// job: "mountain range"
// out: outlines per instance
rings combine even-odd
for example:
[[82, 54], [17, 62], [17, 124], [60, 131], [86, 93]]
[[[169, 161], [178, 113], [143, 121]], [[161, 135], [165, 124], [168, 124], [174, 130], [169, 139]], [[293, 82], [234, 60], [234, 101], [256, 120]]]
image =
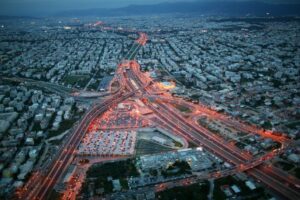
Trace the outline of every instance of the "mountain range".
[[196, 2], [185, 2], [167, 3], [163, 3], [151, 5], [132, 5], [125, 7], [119, 8], [105, 9], [101, 8], [78, 10], [70, 10], [62, 12], [56, 13], [55, 16], [69, 17], [92, 16], [119, 16], [142, 15], [165, 14], [179, 13], [182, 14], [216, 15], [237, 16], [253, 15], [254, 16], [265, 16], [267, 12], [272, 16], [300, 16], [300, 4], [273, 4], [258, 2], [251, 1], [245, 2], [230, 2], [226, 1], [222, 2]]

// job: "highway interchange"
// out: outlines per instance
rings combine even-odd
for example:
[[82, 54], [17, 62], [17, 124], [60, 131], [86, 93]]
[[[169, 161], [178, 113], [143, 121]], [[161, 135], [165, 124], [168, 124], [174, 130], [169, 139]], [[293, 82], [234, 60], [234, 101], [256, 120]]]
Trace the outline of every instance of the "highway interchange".
[[233, 165], [232, 169], [213, 173], [187, 179], [175, 181], [171, 183], [164, 183], [156, 185], [157, 191], [185, 183], [189, 184], [202, 179], [218, 178], [244, 171], [270, 188], [284, 199], [300, 199], [299, 180], [286, 174], [285, 172], [264, 163], [280, 153], [289, 145], [290, 141], [282, 136], [278, 136], [260, 129], [229, 118], [204, 108], [199, 105], [199, 111], [207, 112], [206, 114], [214, 114], [214, 116], [239, 129], [251, 131], [264, 137], [268, 137], [281, 143], [280, 148], [261, 157], [256, 158], [233, 145], [228, 144], [223, 138], [217, 136], [205, 128], [185, 118], [179, 113], [170, 108], [163, 102], [170, 101], [168, 102], [187, 103], [178, 98], [174, 97], [167, 93], [161, 93], [159, 88], [150, 78], [140, 71], [139, 64], [134, 59], [140, 48], [146, 44], [148, 36], [144, 33], [139, 33], [140, 37], [134, 43], [124, 59], [119, 65], [115, 74], [113, 81], [117, 81], [121, 84], [119, 90], [102, 102], [96, 102], [91, 107], [82, 117], [79, 123], [73, 128], [73, 132], [67, 136], [63, 144], [49, 164], [33, 173], [26, 185], [16, 193], [19, 199], [48, 199], [54, 187], [62, 178], [75, 157], [75, 153], [91, 122], [112, 107], [117, 105], [128, 98], [138, 98], [153, 112], [164, 128], [182, 136], [190, 142], [198, 146], [202, 146]]

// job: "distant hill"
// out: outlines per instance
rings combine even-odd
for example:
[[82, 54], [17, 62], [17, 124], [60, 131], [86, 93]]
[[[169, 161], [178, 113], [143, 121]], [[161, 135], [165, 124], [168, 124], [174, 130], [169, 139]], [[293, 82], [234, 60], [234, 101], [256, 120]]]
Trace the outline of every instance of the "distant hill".
[[0, 15], [0, 20], [9, 20], [24, 19], [40, 19], [38, 17], [24, 16], [12, 16]]
[[72, 17], [87, 16], [121, 16], [140, 15], [163, 14], [177, 13], [188, 14], [195, 14], [216, 15], [239, 16], [249, 15], [260, 16], [266, 15], [268, 13], [273, 16], [300, 16], [300, 4], [271, 4], [251, 1], [247, 2], [199, 2], [185, 2], [167, 3], [163, 3], [151, 5], [133, 5], [121, 8], [113, 9], [97, 9], [76, 10], [72, 10], [56, 13], [56, 16]]

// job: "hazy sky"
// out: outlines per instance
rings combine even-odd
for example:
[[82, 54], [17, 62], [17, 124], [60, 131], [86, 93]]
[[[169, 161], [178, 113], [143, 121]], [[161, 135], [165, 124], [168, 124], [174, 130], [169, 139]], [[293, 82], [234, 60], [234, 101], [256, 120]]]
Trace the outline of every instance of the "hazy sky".
[[[132, 4], [152, 4], [164, 2], [174, 2], [179, 1], [184, 2], [188, 0], [0, 0], [0, 15], [38, 15], [36, 14], [43, 15], [53, 13], [59, 11], [74, 9], [102, 8], [110, 8], [121, 7], [126, 6]], [[299, 2], [300, 0], [257, 0], [255, 1], [274, 2]], [[229, 1], [246, 1], [244, 0], [226, 0]], [[208, 0], [196, 0], [199, 1], [210, 1]], [[216, 1], [227, 1], [225, 0], [213, 0]]]

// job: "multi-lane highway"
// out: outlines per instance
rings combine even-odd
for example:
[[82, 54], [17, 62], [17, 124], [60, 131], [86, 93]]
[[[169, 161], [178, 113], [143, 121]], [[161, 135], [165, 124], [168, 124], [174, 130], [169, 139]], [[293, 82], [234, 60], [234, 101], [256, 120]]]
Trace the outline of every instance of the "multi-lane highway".
[[99, 104], [95, 104], [82, 118], [76, 129], [74, 131], [66, 140], [62, 148], [58, 151], [57, 155], [49, 165], [33, 175], [29, 180], [27, 184], [21, 193], [19, 197], [23, 199], [46, 199], [52, 190], [54, 186], [61, 177], [65, 173], [73, 159], [76, 150], [88, 128], [89, 124], [97, 117], [107, 110], [111, 106], [115, 105], [123, 101], [128, 98], [134, 94], [133, 92], [125, 94], [121, 93], [116, 94], [107, 100]]
[[[140, 37], [135, 42], [122, 61], [119, 65], [113, 81], [118, 81], [121, 86], [119, 90], [107, 100], [101, 103], [96, 103], [88, 110], [72, 133], [68, 137], [56, 155], [49, 164], [32, 175], [25, 187], [18, 194], [21, 199], [46, 199], [56, 184], [66, 172], [70, 164], [74, 158], [74, 154], [90, 124], [95, 118], [102, 114], [110, 108], [130, 97], [140, 98], [148, 108], [152, 110], [158, 120], [162, 122], [161, 126], [169, 130], [173, 130], [174, 134], [179, 134], [194, 144], [202, 146], [227, 161], [233, 164], [234, 168], [228, 171], [218, 172], [201, 177], [197, 177], [194, 181], [205, 178], [214, 178], [229, 175], [235, 172], [246, 171], [250, 175], [257, 179], [278, 193], [284, 198], [291, 199], [300, 199], [299, 180], [288, 176], [279, 169], [262, 164], [266, 161], [271, 159], [275, 156], [283, 151], [288, 141], [284, 138], [272, 134], [234, 120], [216, 113], [213, 116], [219, 120], [245, 131], [257, 133], [264, 137], [268, 137], [282, 143], [281, 149], [267, 154], [260, 158], [256, 158], [233, 145], [228, 143], [222, 138], [214, 134], [205, 128], [183, 117], [162, 100], [176, 101], [179, 105], [182, 101], [169, 95], [164, 95], [149, 77], [140, 72], [139, 64], [133, 60], [142, 46], [146, 44], [147, 38], [146, 34], [140, 32]], [[199, 112], [205, 112], [205, 114], [210, 115], [210, 111], [198, 105]]]
[[[94, 119], [106, 111], [112, 106], [114, 106], [128, 98], [133, 95], [137, 91], [128, 92], [124, 86], [127, 85], [122, 82], [127, 79], [122, 78], [122, 70], [117, 70], [115, 81], [116, 80], [120, 81], [121, 85], [119, 90], [108, 99], [106, 101], [99, 103], [95, 103], [85, 114], [81, 119], [79, 124], [77, 126], [73, 131], [73, 133], [68, 136], [63, 144], [51, 162], [43, 168], [38, 170], [37, 172], [34, 172], [26, 184], [22, 189], [18, 190], [16, 196], [20, 199], [47, 199], [52, 191], [55, 185], [62, 177], [66, 172], [69, 166], [74, 158], [75, 153], [83, 137], [87, 131], [90, 124]], [[141, 47], [146, 43], [147, 37], [145, 33], [140, 33], [140, 37], [136, 40], [127, 54], [124, 58], [124, 60], [130, 60], [134, 58]]]
[[[281, 136], [274, 135], [270, 132], [267, 132], [253, 126], [247, 125], [237, 121], [231, 120], [228, 118], [219, 118], [225, 121], [226, 124], [236, 127], [241, 130], [257, 133], [264, 137], [272, 138], [274, 140], [282, 143], [281, 151], [275, 153], [271, 153], [262, 158], [253, 158], [249, 153], [245, 152], [233, 145], [229, 144], [223, 139], [217, 136], [205, 128], [190, 122], [161, 101], [155, 101], [155, 103], [146, 98], [142, 99], [147, 106], [154, 111], [155, 115], [163, 121], [164, 123], [169, 125], [168, 128], [172, 127], [173, 130], [180, 133], [195, 143], [205, 147], [212, 152], [229, 162], [240, 167], [236, 168], [236, 172], [248, 170], [248, 174], [254, 177], [278, 193], [281, 197], [291, 199], [300, 199], [300, 192], [298, 187], [299, 183], [299, 180], [295, 178], [287, 178], [286, 173], [276, 168], [265, 168], [266, 165], [260, 165], [264, 162], [271, 159], [283, 150], [288, 143], [287, 139]], [[143, 76], [139, 71], [138, 63], [133, 61], [128, 63], [126, 74], [128, 78], [134, 81], [135, 85], [131, 84], [130, 88], [136, 88], [137, 85], [144, 94], [144, 97], [150, 96], [154, 93], [157, 94], [157, 87], [151, 86], [145, 88], [145, 81], [149, 82], [148, 78]], [[219, 174], [220, 177], [228, 174]], [[133, 81], [128, 81], [129, 85]], [[170, 95], [168, 98], [172, 98]]]

